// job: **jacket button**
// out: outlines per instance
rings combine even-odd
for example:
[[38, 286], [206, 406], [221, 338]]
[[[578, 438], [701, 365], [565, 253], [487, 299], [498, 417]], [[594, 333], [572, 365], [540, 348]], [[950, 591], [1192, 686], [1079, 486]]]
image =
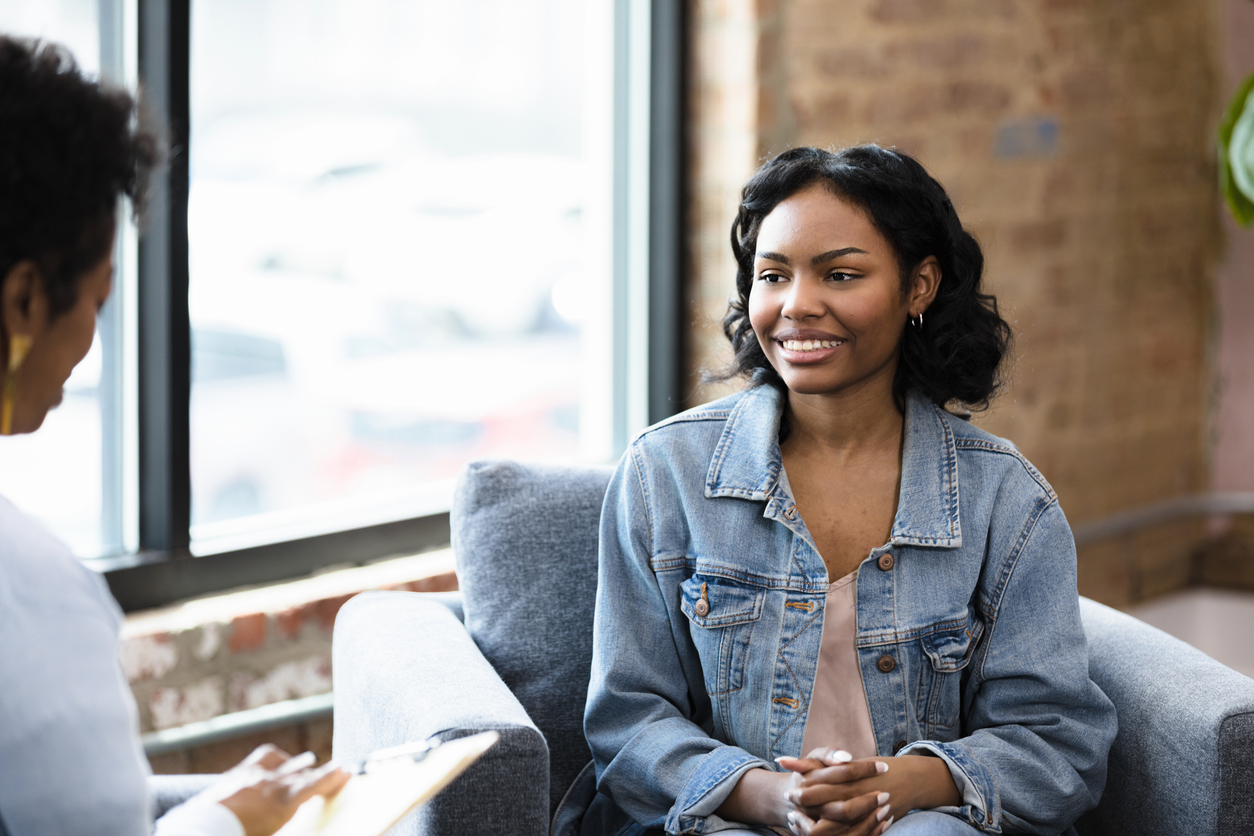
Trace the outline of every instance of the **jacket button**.
[[884, 571], [889, 571], [895, 566], [895, 557], [890, 553], [885, 553], [878, 559], [877, 564], [880, 569]]
[[891, 655], [885, 654], [880, 657], [877, 661], [877, 666], [880, 671], [884, 673], [888, 673], [894, 670], [896, 666], [895, 660]]
[[709, 612], [709, 605], [705, 599], [701, 599], [696, 602], [694, 609], [697, 616], [702, 617], [706, 616]]
[[905, 740], [899, 740], [894, 744], [893, 749], [893, 754], [896, 755], [900, 750], [904, 748], [907, 744]]
[[790, 506], [784, 510], [784, 516], [789, 520], [795, 519], [796, 515], [796, 511], [795, 506]]

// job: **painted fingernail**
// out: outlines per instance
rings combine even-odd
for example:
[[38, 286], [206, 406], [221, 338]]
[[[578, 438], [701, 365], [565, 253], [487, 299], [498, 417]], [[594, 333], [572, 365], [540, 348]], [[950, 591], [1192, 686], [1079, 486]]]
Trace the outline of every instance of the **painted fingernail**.
[[877, 820], [882, 821], [887, 817], [890, 811], [889, 805], [885, 804], [884, 806], [880, 807], [876, 813]]
[[784, 796], [785, 800], [795, 804], [799, 802], [800, 794], [800, 789], [795, 788], [785, 791]]
[[836, 750], [829, 753], [829, 760], [834, 761], [837, 763], [848, 763], [853, 759], [851, 754], [849, 752], [842, 750]]
[[877, 797], [877, 805], [883, 805], [887, 804], [890, 798], [890, 793], [886, 792], [881, 792]]
[[889, 765], [885, 762], [876, 762], [876, 768], [877, 772], [881, 774], [886, 773], [889, 769]]
[[890, 816], [885, 823], [882, 832], [887, 831], [894, 821], [895, 816]]

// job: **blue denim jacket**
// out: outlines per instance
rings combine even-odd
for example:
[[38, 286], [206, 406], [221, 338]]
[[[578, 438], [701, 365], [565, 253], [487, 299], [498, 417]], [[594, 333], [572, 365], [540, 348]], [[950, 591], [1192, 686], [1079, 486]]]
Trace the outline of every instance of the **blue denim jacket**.
[[[584, 721], [600, 790], [589, 819], [609, 823], [624, 812], [638, 822], [674, 833], [708, 833], [728, 826], [714, 813], [745, 771], [800, 752], [819, 651], [828, 578], [825, 567], [782, 480], [778, 434], [784, 396], [769, 386], [761, 386], [681, 414], [643, 432], [625, 454], [608, 489], [601, 520], [599, 577], [591, 683]], [[868, 554], [857, 574], [857, 650], [879, 753], [930, 754], [945, 760], [963, 797], [963, 806], [943, 809], [988, 832], [1059, 833], [1098, 801], [1105, 782], [1106, 758], [1117, 727], [1114, 706], [1089, 678], [1086, 641], [1079, 617], [1073, 537], [1050, 485], [1014, 447], [911, 394], [906, 407], [900, 499], [889, 542]]]

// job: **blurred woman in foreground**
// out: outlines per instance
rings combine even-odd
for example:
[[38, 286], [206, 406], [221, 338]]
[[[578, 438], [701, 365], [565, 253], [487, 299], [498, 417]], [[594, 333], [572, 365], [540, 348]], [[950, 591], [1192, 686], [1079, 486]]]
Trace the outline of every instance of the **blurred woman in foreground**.
[[[113, 247], [120, 195], [138, 203], [158, 151], [154, 136], [131, 127], [135, 104], [129, 95], [85, 79], [62, 48], [0, 36], [0, 434], [33, 433], [61, 399], [64, 382], [92, 344], [96, 316], [111, 292]], [[138, 836], [152, 831], [147, 764], [138, 740], [135, 706], [116, 656], [121, 613], [101, 577], [82, 565], [61, 542], [0, 497], [0, 742], [0, 836], [91, 833], [101, 836]], [[331, 766], [313, 770], [311, 756], [292, 757], [264, 746], [210, 789], [166, 814], [155, 824], [159, 836], [264, 836], [277, 830], [308, 797], [335, 793], [348, 776]]]

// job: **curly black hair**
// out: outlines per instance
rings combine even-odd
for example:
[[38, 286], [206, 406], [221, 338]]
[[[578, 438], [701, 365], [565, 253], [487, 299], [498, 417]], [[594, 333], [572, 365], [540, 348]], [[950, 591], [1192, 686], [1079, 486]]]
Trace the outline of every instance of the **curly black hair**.
[[1000, 369], [1011, 345], [1011, 329], [999, 314], [995, 297], [980, 291], [984, 257], [976, 240], [964, 229], [945, 190], [916, 160], [905, 154], [873, 145], [862, 145], [833, 152], [810, 147], [795, 148], [782, 153], [762, 165], [744, 187], [738, 213], [731, 230], [731, 245], [737, 265], [736, 293], [723, 320], [723, 330], [735, 350], [732, 362], [722, 379], [748, 375], [755, 385], [769, 384], [785, 390], [784, 382], [769, 362], [751, 326], [748, 311], [758, 233], [764, 218], [781, 202], [816, 182], [842, 199], [862, 208], [892, 248], [899, 266], [903, 294], [907, 293], [915, 268], [930, 255], [938, 260], [942, 276], [936, 298], [927, 310], [922, 327], [905, 327], [892, 393], [901, 408], [907, 391], [914, 389], [941, 407], [956, 402], [970, 409], [985, 409], [1001, 384]]
[[136, 101], [126, 92], [84, 77], [68, 50], [58, 45], [0, 35], [0, 283], [16, 263], [32, 259], [42, 274], [52, 316], [60, 316], [76, 304], [82, 277], [106, 257], [113, 241], [119, 195], [129, 196], [136, 212], [140, 211], [150, 171], [160, 156], [159, 141], [152, 132], [133, 128]]

